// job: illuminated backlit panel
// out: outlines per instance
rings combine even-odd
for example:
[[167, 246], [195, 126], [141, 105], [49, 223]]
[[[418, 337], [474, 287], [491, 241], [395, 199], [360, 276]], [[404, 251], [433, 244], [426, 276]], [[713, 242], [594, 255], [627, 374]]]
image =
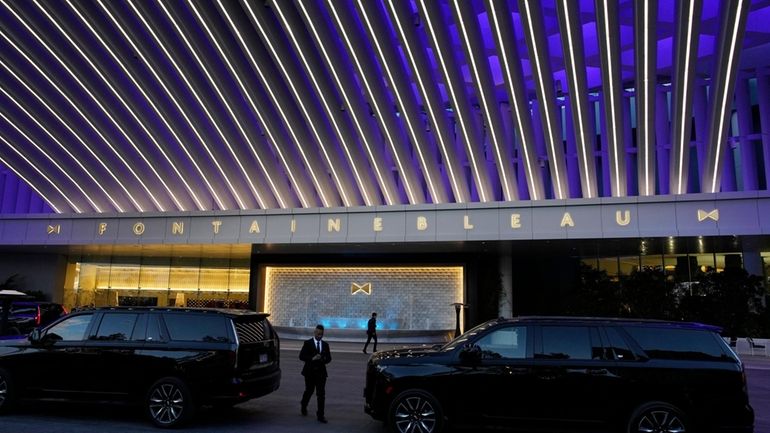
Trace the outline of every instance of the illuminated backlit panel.
[[[269, 16], [269, 10], [263, 7], [258, 7], [250, 2], [242, 0], [241, 4], [247, 12], [251, 23], [254, 27], [268, 50], [273, 61], [278, 68], [284, 81], [290, 90], [291, 95], [301, 112], [305, 123], [309, 128], [315, 141], [315, 145], [320, 150], [327, 167], [338, 190], [344, 206], [356, 206], [361, 204], [361, 198], [352, 181], [347, 168], [356, 163], [340, 157], [336, 150], [335, 141], [328, 132], [324, 114], [319, 110], [311, 92], [305, 87], [305, 80], [301, 79], [303, 75], [293, 62], [288, 61], [292, 55], [281, 39], [277, 37], [278, 33]], [[308, 146], [310, 142], [300, 143], [300, 146]]]
[[408, 80], [407, 73], [395, 46], [390, 43], [390, 33], [379, 5], [373, 2], [357, 0], [356, 5], [362, 23], [366, 29], [369, 40], [374, 48], [399, 109], [417, 154], [420, 166], [427, 184], [427, 188], [434, 204], [446, 203], [448, 199], [447, 194], [438, 165], [429, 148], [428, 137], [425, 133], [425, 125], [421, 117], [421, 109], [416, 102], [410, 81]]
[[636, 121], [638, 177], [638, 190], [640, 196], [648, 196], [655, 195], [655, 146], [656, 142], [655, 131], [656, 90], [657, 78], [657, 32], [658, 0], [634, 0], [634, 22], [636, 90]]
[[[571, 0], [556, 0], [562, 50], [563, 54], [569, 91], [568, 96], [578, 156], [582, 194], [583, 198], [592, 198], [597, 197], [597, 187], [594, 151], [596, 134], [594, 130], [591, 113], [592, 104], [588, 100], [588, 96], [582, 27], [579, 5]], [[617, 163], [614, 168], [617, 172]]]
[[725, 163], [725, 156], [728, 146], [726, 141], [735, 83], [740, 57], [740, 52], [739, 48], [743, 38], [750, 5], [750, 1], [744, 0], [733, 0], [725, 3], [722, 10], [723, 14], [714, 71], [711, 98], [712, 103], [709, 121], [708, 149], [702, 181], [702, 191], [707, 192], [719, 192], [723, 167]]
[[379, 77], [384, 76], [369, 53], [370, 49], [365, 43], [365, 38], [359, 37], [352, 32], [358, 24], [349, 8], [343, 6], [337, 7], [335, 0], [327, 0], [326, 4], [330, 15], [333, 19], [336, 29], [344, 42], [358, 73], [358, 78], [368, 97], [370, 107], [390, 150], [403, 183], [410, 204], [421, 204], [425, 202], [425, 193], [420, 185], [422, 181], [416, 167], [411, 158], [409, 148], [409, 141], [402, 129], [392, 107], [391, 98], [383, 82]]
[[602, 92], [604, 104], [605, 128], [603, 135], [608, 142], [611, 190], [613, 197], [625, 197], [627, 193], [626, 168], [626, 152], [624, 140], [624, 131], [623, 110], [626, 103], [622, 96], [622, 86], [620, 48], [620, 31], [618, 17], [617, 2], [613, 0], [596, 0], [595, 5], [600, 53], [601, 57], [602, 85]]
[[517, 200], [519, 196], [517, 182], [513, 169], [513, 161], [511, 157], [511, 143], [505, 139], [499, 104], [495, 95], [493, 82], [485, 50], [480, 35], [477, 17], [470, 2], [453, 0], [451, 4], [459, 34], [463, 42], [464, 52], [472, 74], [481, 109], [484, 115], [488, 136], [494, 150], [495, 160], [503, 192], [504, 201]]
[[694, 74], [697, 57], [702, 6], [703, 0], [678, 1], [676, 24], [676, 35], [674, 39], [675, 46], [672, 64], [674, 71], [672, 86], [671, 116], [672, 134], [671, 143], [670, 194], [684, 194], [688, 192], [689, 156], [690, 152], [692, 102], [695, 77]]
[[377, 312], [378, 330], [453, 330], [455, 326], [455, 312], [452, 303], [464, 301], [464, 268], [457, 266], [376, 266], [327, 267], [293, 266], [266, 266], [265, 270], [263, 310], [271, 314], [271, 322], [276, 326], [312, 328], [319, 323], [330, 329], [366, 329], [366, 322], [373, 312]]
[[417, 2], [425, 21], [425, 30], [432, 45], [432, 49], [444, 78], [444, 84], [454, 111], [455, 119], [459, 126], [460, 133], [458, 138], [464, 146], [480, 201], [487, 202], [496, 200], [483, 151], [477, 143], [481, 142], [482, 134], [473, 118], [475, 114], [466, 92], [459, 63], [455, 59], [455, 51], [452, 46], [447, 26], [442, 18], [441, 6], [437, 1], [421, 0]]
[[326, 117], [330, 122], [333, 130], [349, 164], [354, 178], [366, 206], [381, 205], [382, 201], [371, 179], [367, 162], [363, 159], [357, 142], [351, 133], [350, 127], [344, 114], [340, 109], [343, 105], [323, 72], [325, 68], [317, 56], [315, 47], [302, 29], [301, 20], [296, 11], [288, 1], [272, 1], [271, 5], [301, 62], [306, 76], [310, 79], [319, 101], [323, 107]]
[[525, 36], [537, 98], [543, 133], [549, 160], [549, 165], [554, 196], [557, 200], [569, 198], [569, 191], [562, 136], [560, 131], [561, 125], [561, 118], [556, 102], [552, 69], [550, 62], [549, 48], [545, 33], [541, 7], [539, 1], [525, 0], [518, 0], [519, 12]]
[[486, 0], [486, 6], [487, 14], [496, 38], [498, 55], [504, 72], [505, 85], [510, 102], [511, 112], [521, 146], [528, 184], [529, 198], [533, 200], [540, 200], [545, 198], [543, 181], [536, 151], [534, 134], [527, 95], [526, 86], [521, 68], [521, 63], [509, 9], [504, 1]]
[[399, 193], [391, 172], [383, 158], [377, 153], [378, 147], [378, 134], [371, 126], [368, 118], [368, 110], [365, 106], [366, 102], [362, 98], [361, 92], [357, 91], [357, 84], [349, 73], [353, 68], [351, 64], [335, 46], [334, 36], [324, 21], [324, 12], [320, 9], [321, 3], [298, 1], [294, 3], [311, 33], [317, 47], [322, 55], [326, 67], [332, 75], [338, 92], [341, 96], [358, 133], [365, 150], [369, 163], [373, 169], [386, 204], [391, 205], [400, 204]]
[[469, 192], [464, 173], [461, 168], [454, 149], [454, 140], [451, 134], [451, 127], [447, 119], [437, 85], [437, 81], [434, 77], [428, 61], [427, 54], [421, 44], [413, 22], [413, 12], [408, 2], [388, 0], [386, 2], [390, 16], [412, 70], [412, 74], [417, 83], [423, 103], [432, 124], [431, 131], [438, 144], [454, 196], [454, 201], [460, 203], [469, 202]]

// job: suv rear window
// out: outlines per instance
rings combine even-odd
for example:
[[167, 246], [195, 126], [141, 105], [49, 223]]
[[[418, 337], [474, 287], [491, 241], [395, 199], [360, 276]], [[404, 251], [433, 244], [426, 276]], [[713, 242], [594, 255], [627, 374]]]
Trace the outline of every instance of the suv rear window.
[[628, 326], [623, 328], [631, 335], [650, 358], [655, 359], [684, 360], [709, 360], [720, 359], [725, 354], [712, 332], [703, 330], [679, 329]]
[[164, 314], [163, 318], [170, 335], [171, 340], [182, 341], [211, 342], [230, 342], [229, 334], [227, 330], [227, 319], [222, 316], [208, 316], [200, 314]]

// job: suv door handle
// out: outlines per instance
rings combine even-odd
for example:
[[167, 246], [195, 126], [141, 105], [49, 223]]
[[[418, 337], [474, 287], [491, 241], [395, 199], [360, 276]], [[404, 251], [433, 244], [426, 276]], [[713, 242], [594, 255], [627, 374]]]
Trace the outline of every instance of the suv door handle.
[[610, 374], [608, 370], [604, 368], [590, 368], [586, 370], [587, 374], [592, 375], [605, 375]]

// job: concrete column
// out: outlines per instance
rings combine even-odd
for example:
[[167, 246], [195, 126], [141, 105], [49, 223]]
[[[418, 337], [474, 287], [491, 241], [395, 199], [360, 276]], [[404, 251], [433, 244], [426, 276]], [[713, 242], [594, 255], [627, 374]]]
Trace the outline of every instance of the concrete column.
[[499, 317], [512, 317], [512, 301], [513, 297], [512, 290], [513, 281], [512, 258], [511, 254], [503, 254], [499, 256], [499, 270], [501, 277], [502, 290], [500, 295], [499, 304]]
[[759, 242], [751, 238], [742, 240], [743, 267], [751, 275], [763, 276], [763, 261], [760, 252]]

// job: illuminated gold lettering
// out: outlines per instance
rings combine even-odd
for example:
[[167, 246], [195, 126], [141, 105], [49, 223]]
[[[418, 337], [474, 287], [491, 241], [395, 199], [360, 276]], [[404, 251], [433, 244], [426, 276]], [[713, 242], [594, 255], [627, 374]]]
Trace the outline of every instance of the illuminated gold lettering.
[[184, 228], [184, 222], [173, 222], [172, 225], [172, 234], [176, 235], [180, 235], [183, 234]]
[[631, 215], [629, 210], [625, 210], [623, 215], [619, 209], [617, 212], [616, 210], [616, 221], [618, 225], [623, 226], [627, 226], [631, 221]]
[[422, 231], [426, 230], [428, 226], [428, 224], [427, 219], [423, 216], [419, 216], [417, 217], [416, 226], [417, 230]]
[[333, 219], [329, 218], [331, 219], [328, 219], [327, 230], [328, 232], [332, 232], [333, 230], [337, 232], [340, 232], [341, 226], [341, 221], [339, 218]]
[[100, 236], [104, 234], [106, 231], [108, 224], [104, 222], [103, 222], [98, 225], [98, 233]]
[[250, 226], [249, 230], [249, 234], [256, 233], [261, 233], [260, 227], [257, 221], [258, 220], [253, 220]]
[[573, 220], [569, 212], [565, 212], [561, 222], [561, 227], [565, 227], [567, 226], [574, 227], [575, 225]]
[[469, 230], [473, 229], [475, 225], [471, 224], [470, 223], [470, 219], [468, 215], [465, 215], [464, 218], [464, 229]]
[[222, 226], [222, 221], [220, 220], [214, 220], [216, 221], [212, 221], [213, 230], [214, 234], [218, 234], [220, 230], [221, 224]]
[[133, 231], [135, 235], [140, 236], [145, 232], [145, 226], [142, 222], [138, 222], [133, 225]]
[[383, 231], [383, 219], [380, 217], [375, 217], [373, 221], [373, 229], [375, 232], [379, 232]]
[[511, 218], [510, 225], [511, 223], [511, 228], [516, 229], [521, 228], [521, 216], [520, 214], [514, 213], [515, 214], [511, 214]]
[[48, 225], [47, 228], [47, 234], [51, 235], [52, 234], [60, 234], [61, 226], [62, 225], [58, 224], [56, 225]]
[[296, 221], [297, 220], [293, 219], [291, 221], [291, 228], [290, 226], [291, 233], [295, 233], [296, 231]]

